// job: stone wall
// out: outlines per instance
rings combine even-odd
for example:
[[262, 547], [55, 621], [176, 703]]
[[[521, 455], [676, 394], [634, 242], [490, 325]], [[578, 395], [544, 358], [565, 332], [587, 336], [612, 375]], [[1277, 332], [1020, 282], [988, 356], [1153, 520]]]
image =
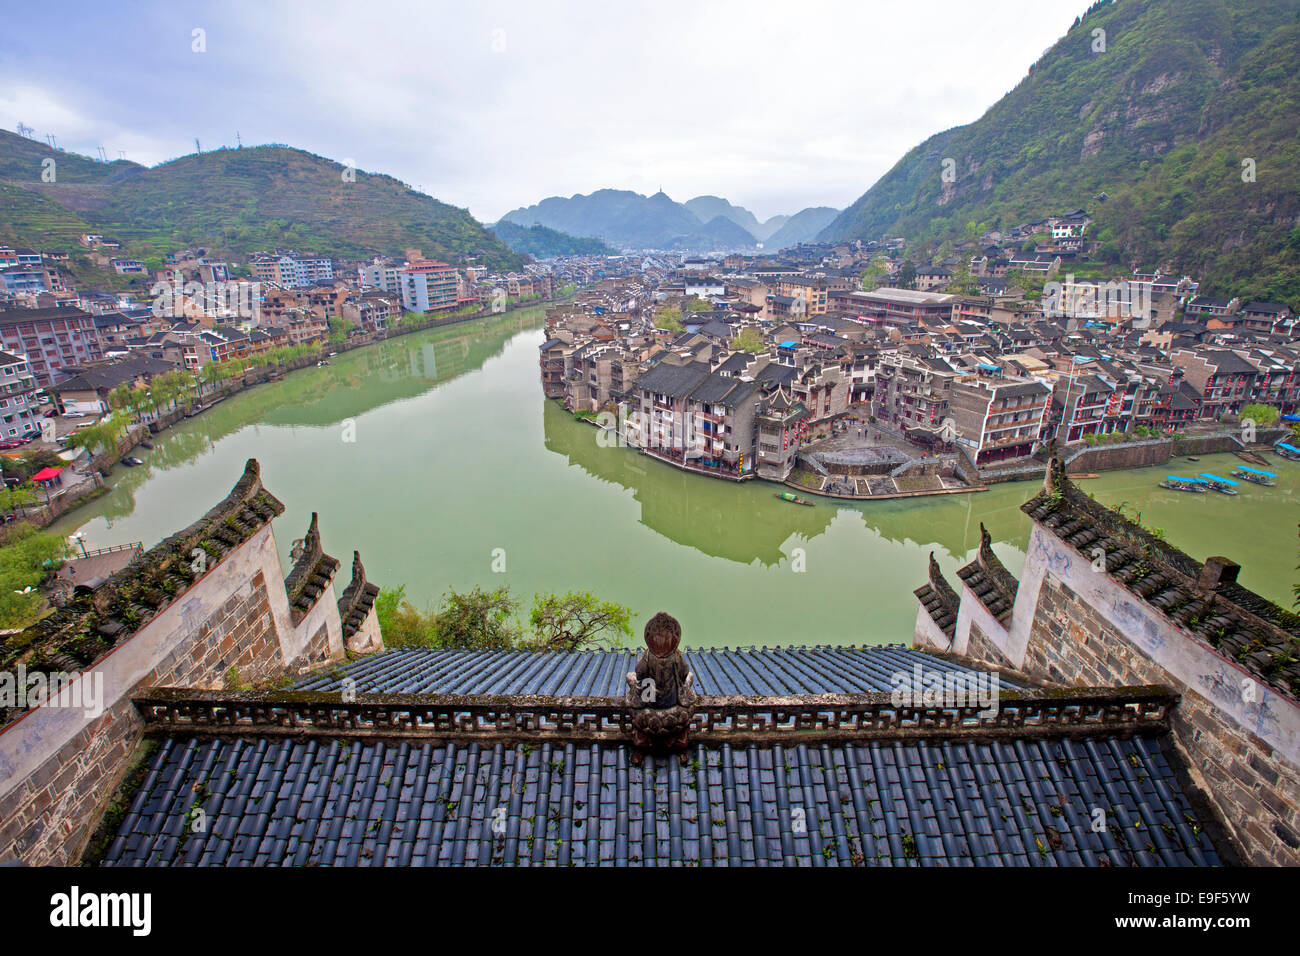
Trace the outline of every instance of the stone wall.
[[[59, 706], [58, 700], [36, 704], [0, 729], [0, 860], [16, 858], [33, 865], [76, 863], [123, 779], [130, 771], [143, 726], [131, 700], [146, 688], [164, 686], [214, 689], [263, 683], [345, 655], [338, 601], [330, 583], [304, 615], [294, 616], [285, 587], [270, 520], [229, 550], [152, 617], [75, 675], [76, 687], [98, 686], [101, 709], [91, 706]], [[364, 604], [365, 649], [383, 649], [372, 605]], [[227, 528], [222, 516], [237, 495], [192, 527]], [[257, 474], [254, 461], [240, 485], [259, 493], [261, 484], [247, 485]], [[165, 543], [137, 560], [146, 565]], [[369, 598], [379, 590], [361, 579]]]
[[[1021, 668], [1031, 675], [1065, 685], [1082, 686], [1167, 685], [1183, 696], [1173, 715], [1174, 738], [1197, 782], [1205, 790], [1243, 850], [1246, 862], [1265, 865], [1300, 865], [1300, 766], [1283, 749], [1261, 737], [1214, 701], [1154, 661], [1127, 639], [1098, 609], [1049, 572], [1044, 581], [1035, 604], [1029, 643]], [[1224, 695], [1237, 695], [1231, 676], [1217, 687]], [[1257, 719], [1269, 719], [1261, 706]]]
[[[1069, 687], [1111, 687], [1154, 684], [1167, 686], [1182, 698], [1173, 712], [1170, 735], [1194, 782], [1203, 790], [1246, 863], [1300, 866], [1300, 706], [1294, 678], [1294, 648], [1300, 640], [1293, 616], [1236, 584], [1237, 566], [1221, 556], [1198, 562], [1093, 501], [1065, 479], [1059, 459], [1050, 464], [1043, 491], [1022, 508], [1034, 521], [1011, 614], [995, 620], [969, 586], [962, 589], [951, 650], [991, 667], [1016, 669], [1033, 680]], [[916, 590], [921, 603], [915, 638], [918, 647], [933, 644], [925, 602], [932, 585]]]
[[233, 666], [247, 682], [269, 679], [281, 670], [279, 637], [272, 621], [267, 574], [279, 583], [279, 568], [269, 524], [183, 595], [183, 599], [82, 674], [82, 678], [103, 679], [105, 711], [91, 717], [81, 708], [40, 706], [0, 731], [0, 809], [0, 859], [13, 856], [33, 865], [74, 863], [127, 768], [143, 727], [130, 698], [144, 687], [185, 686], [219, 689]]

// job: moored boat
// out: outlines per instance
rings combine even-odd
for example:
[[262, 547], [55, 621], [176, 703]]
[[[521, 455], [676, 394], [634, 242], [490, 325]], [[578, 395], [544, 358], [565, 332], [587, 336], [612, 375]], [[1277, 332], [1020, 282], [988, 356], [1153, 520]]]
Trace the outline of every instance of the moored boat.
[[1234, 477], [1256, 484], [1266, 486], [1275, 486], [1276, 473], [1242, 465], [1235, 468], [1233, 472]]
[[1159, 487], [1173, 490], [1196, 493], [1206, 493], [1209, 489], [1209, 484], [1202, 478], [1190, 478], [1168, 475], [1165, 480], [1159, 483]]
[[1201, 473], [1199, 477], [1206, 481], [1211, 489], [1216, 492], [1227, 495], [1237, 495], [1236, 487], [1238, 487], [1238, 482], [1234, 480], [1222, 477], [1209, 473]]
[[788, 502], [806, 506], [813, 506], [813, 503], [788, 492], [776, 493], [775, 496], [783, 500]]
[[1273, 445], [1274, 452], [1290, 460], [1300, 461], [1300, 447], [1284, 442], [1279, 441]]

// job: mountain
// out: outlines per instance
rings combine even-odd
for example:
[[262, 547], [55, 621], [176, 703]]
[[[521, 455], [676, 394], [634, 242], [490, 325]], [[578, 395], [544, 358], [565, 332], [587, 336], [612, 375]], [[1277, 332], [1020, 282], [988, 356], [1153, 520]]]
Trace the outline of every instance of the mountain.
[[661, 191], [649, 197], [627, 190], [602, 189], [587, 195], [578, 194], [571, 197], [550, 197], [532, 206], [509, 211], [501, 219], [524, 226], [537, 224], [575, 236], [599, 238], [621, 248], [717, 251], [735, 248], [752, 248], [755, 243], [751, 234], [724, 216], [716, 215], [704, 222], [690, 209], [674, 201]]
[[[823, 241], [901, 235], [913, 240], [970, 237], [1083, 206], [1095, 219], [1087, 235], [1098, 242], [1098, 257], [1123, 266], [1162, 266], [1191, 273], [1220, 294], [1246, 293], [1259, 298], [1300, 298], [1300, 123], [1300, 0], [1121, 0], [1094, 4], [1031, 68], [1027, 76], [974, 123], [939, 133], [913, 149], [818, 236]], [[941, 178], [944, 159], [954, 160], [955, 182]]]
[[[287, 146], [268, 146], [218, 150], [186, 156], [149, 168], [125, 162], [102, 164], [0, 130], [0, 237], [27, 246], [70, 245], [80, 232], [93, 231], [116, 237], [136, 256], [160, 255], [183, 246], [202, 246], [217, 254], [242, 254], [254, 249], [281, 246], [357, 259], [378, 253], [401, 255], [406, 248], [419, 248], [426, 256], [458, 262], [472, 256], [491, 268], [517, 268], [525, 262], [465, 211], [429, 197], [388, 176], [350, 170], [333, 161]], [[55, 161], [55, 183], [41, 182], [41, 162], [48, 157]]]
[[760, 231], [755, 233], [756, 238], [766, 242], [768, 238], [786, 224], [791, 217], [788, 215], [781, 214], [772, 217], [761, 224]]
[[812, 240], [839, 215], [839, 210], [831, 207], [820, 206], [806, 208], [791, 216], [765, 240], [765, 248], [782, 249]]
[[682, 204], [693, 213], [704, 224], [720, 216], [738, 225], [752, 237], [758, 238], [763, 226], [751, 211], [743, 207], [735, 206], [727, 200], [717, 196], [698, 196]]
[[617, 255], [617, 251], [599, 239], [572, 236], [540, 225], [525, 227], [503, 220], [490, 227], [491, 231], [512, 250], [539, 258], [576, 255]]

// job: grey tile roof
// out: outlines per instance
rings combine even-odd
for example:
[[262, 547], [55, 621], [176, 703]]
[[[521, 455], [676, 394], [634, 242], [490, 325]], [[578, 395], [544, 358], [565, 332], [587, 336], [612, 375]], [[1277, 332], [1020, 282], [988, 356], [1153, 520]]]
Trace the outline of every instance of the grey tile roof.
[[[624, 649], [553, 653], [518, 651], [488, 652], [414, 649], [389, 651], [305, 677], [295, 687], [305, 690], [339, 691], [346, 676], [354, 680], [357, 693], [540, 694], [585, 697], [621, 697], [626, 689], [624, 675], [635, 668], [638, 651]], [[893, 690], [892, 674], [911, 673], [917, 662], [927, 671], [969, 670], [946, 660], [898, 645], [857, 648], [832, 646], [761, 649], [695, 649], [683, 651], [689, 666], [695, 674], [697, 691], [707, 695], [767, 695], [886, 692]]]
[[[798, 865], [1213, 865], [1221, 862], [1158, 738], [1112, 736], [1083, 739], [899, 741], [814, 746], [693, 748], [689, 765], [647, 756], [644, 768], [632, 765], [628, 747], [592, 745], [479, 745], [285, 738], [164, 738], [107, 851], [105, 865]], [[190, 826], [197, 806], [207, 818], [203, 833]], [[1106, 828], [1093, 828], [1096, 810], [1105, 813]]]

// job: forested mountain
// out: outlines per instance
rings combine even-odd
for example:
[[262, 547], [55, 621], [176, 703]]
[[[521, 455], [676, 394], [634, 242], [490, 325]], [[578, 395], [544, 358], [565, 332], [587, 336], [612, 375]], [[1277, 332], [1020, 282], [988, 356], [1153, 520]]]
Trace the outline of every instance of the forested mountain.
[[526, 226], [537, 224], [575, 236], [597, 237], [624, 249], [665, 249], [706, 252], [756, 249], [760, 242], [770, 249], [810, 240], [837, 212], [822, 206], [806, 209], [793, 216], [777, 216], [761, 224], [751, 212], [717, 196], [701, 196], [679, 204], [662, 192], [647, 197], [631, 191], [606, 189], [587, 195], [547, 198], [538, 204], [506, 213], [502, 220]]
[[770, 235], [765, 244], [768, 248], [775, 249], [785, 248], [815, 239], [823, 228], [830, 224], [840, 214], [836, 208], [824, 207], [807, 207], [789, 218]]
[[939, 133], [913, 149], [818, 236], [824, 240], [902, 235], [912, 239], [970, 237], [1083, 206], [1095, 218], [1087, 236], [1098, 241], [1097, 256], [1124, 267], [1161, 265], [1194, 274], [1216, 291], [1275, 298], [1300, 296], [1300, 9], [1300, 0], [1123, 0], [1095, 4], [1033, 65], [1021, 83], [973, 123]]
[[[281, 246], [339, 256], [362, 257], [376, 253], [401, 255], [406, 248], [420, 248], [425, 255], [458, 263], [471, 256], [493, 268], [517, 268], [524, 261], [463, 210], [424, 195], [388, 176], [350, 170], [336, 162], [290, 147], [270, 146], [218, 150], [190, 155], [150, 168], [123, 162], [103, 164], [0, 130], [0, 237], [20, 245], [68, 247], [80, 232], [95, 231], [120, 239], [135, 256], [162, 254], [187, 245], [202, 246], [220, 254]], [[55, 182], [41, 181], [42, 159], [55, 160]]]
[[617, 251], [600, 239], [573, 236], [539, 225], [525, 227], [503, 220], [490, 227], [492, 232], [512, 250], [539, 258], [575, 255], [616, 255]]

